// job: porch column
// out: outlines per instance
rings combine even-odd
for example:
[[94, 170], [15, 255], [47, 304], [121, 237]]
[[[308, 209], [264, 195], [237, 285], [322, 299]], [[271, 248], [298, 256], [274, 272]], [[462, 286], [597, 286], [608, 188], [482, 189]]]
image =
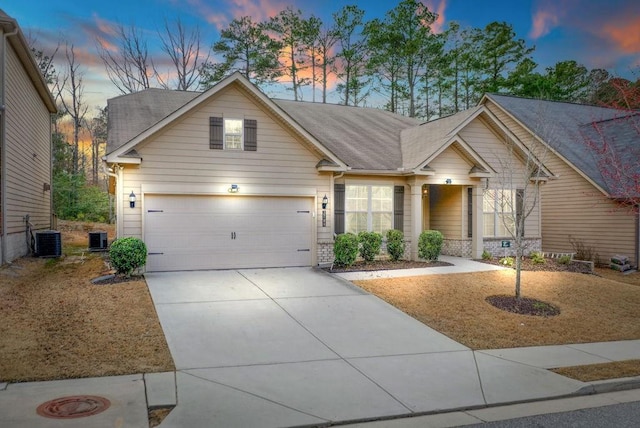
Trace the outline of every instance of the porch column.
[[423, 182], [416, 180], [410, 184], [411, 194], [410, 198], [411, 204], [411, 260], [418, 260], [418, 245], [419, 237], [422, 231], [423, 219], [422, 192], [422, 188]]
[[116, 195], [115, 199], [116, 207], [116, 237], [120, 238], [124, 236], [124, 208], [125, 200], [123, 200], [124, 196], [124, 166], [116, 165], [115, 169], [117, 174], [116, 185]]
[[475, 259], [481, 258], [483, 250], [483, 185], [479, 185], [472, 188], [472, 232], [471, 253], [471, 257]]

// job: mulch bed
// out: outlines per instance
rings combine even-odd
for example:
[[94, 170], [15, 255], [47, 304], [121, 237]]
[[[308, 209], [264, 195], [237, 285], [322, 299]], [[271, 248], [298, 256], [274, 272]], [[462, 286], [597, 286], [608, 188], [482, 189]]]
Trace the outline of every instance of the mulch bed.
[[486, 298], [486, 301], [497, 308], [505, 311], [522, 315], [541, 316], [546, 317], [560, 315], [560, 309], [548, 303], [535, 299], [522, 297], [518, 299], [511, 295], [494, 295]]
[[323, 268], [325, 270], [333, 273], [365, 271], [387, 270], [421, 268], [426, 268], [448, 266], [452, 266], [451, 263], [440, 261], [433, 261], [429, 262], [425, 261], [417, 261], [401, 260], [397, 261], [385, 260], [376, 260], [372, 262], [357, 261], [352, 265], [347, 267], [335, 265]]
[[[556, 259], [546, 258], [544, 263], [535, 263], [529, 258], [522, 258], [521, 270], [526, 271], [538, 271], [561, 272], [568, 272], [592, 274], [590, 267], [586, 263], [572, 262], [568, 264], [561, 264]], [[506, 267], [510, 267], [504, 265], [499, 262], [500, 258], [493, 258], [488, 260], [480, 259], [474, 261]], [[515, 263], [511, 268], [515, 269]]]

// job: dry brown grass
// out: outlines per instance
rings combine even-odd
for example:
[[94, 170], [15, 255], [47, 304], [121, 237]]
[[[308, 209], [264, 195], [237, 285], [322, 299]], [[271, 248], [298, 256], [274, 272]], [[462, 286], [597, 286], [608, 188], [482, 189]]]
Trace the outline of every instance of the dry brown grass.
[[633, 285], [640, 286], [640, 272], [636, 272], [627, 274], [622, 273], [609, 268], [601, 268], [597, 267], [599, 268], [595, 268], [595, 274], [600, 276], [604, 278], [620, 282]]
[[640, 323], [637, 318], [640, 313], [640, 289], [635, 286], [605, 279], [594, 275], [560, 272], [522, 272], [522, 291], [524, 296], [544, 301], [559, 307], [561, 315], [547, 318], [514, 314], [497, 309], [485, 301], [487, 296], [513, 293], [515, 272], [511, 270], [465, 274], [431, 275], [416, 277], [357, 281], [356, 284], [438, 331], [473, 349], [490, 349], [636, 339], [640, 339]]
[[[138, 280], [112, 285], [93, 285], [90, 280], [106, 272], [102, 255], [85, 253], [83, 257], [78, 255], [55, 259], [24, 258], [0, 270], [0, 381], [29, 381], [168, 371], [174, 370], [174, 365], [144, 280]], [[82, 230], [83, 242], [87, 246], [87, 234]], [[63, 231], [63, 245], [67, 241]]]
[[552, 371], [563, 376], [569, 377], [584, 382], [590, 382], [615, 378], [640, 376], [640, 360], [627, 360], [625, 361], [597, 364], [580, 366], [567, 367], [552, 369]]

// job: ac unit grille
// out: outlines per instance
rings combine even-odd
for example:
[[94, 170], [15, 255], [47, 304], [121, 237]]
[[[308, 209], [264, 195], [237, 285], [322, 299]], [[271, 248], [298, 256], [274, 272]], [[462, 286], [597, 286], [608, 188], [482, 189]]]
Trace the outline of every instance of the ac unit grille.
[[107, 249], [108, 243], [107, 232], [89, 232], [88, 236], [89, 242], [89, 251], [99, 251]]
[[62, 255], [62, 249], [61, 236], [60, 232], [51, 230], [49, 231], [44, 231], [36, 232], [36, 254], [40, 257], [58, 257]]

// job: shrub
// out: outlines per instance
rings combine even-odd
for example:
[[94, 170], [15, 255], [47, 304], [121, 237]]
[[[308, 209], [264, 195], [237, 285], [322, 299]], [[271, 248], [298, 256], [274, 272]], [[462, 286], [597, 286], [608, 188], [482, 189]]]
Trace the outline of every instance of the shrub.
[[382, 241], [382, 235], [376, 232], [368, 232], [362, 231], [358, 236], [359, 244], [359, 252], [361, 256], [365, 261], [369, 262], [373, 261], [380, 252]]
[[578, 238], [575, 238], [569, 235], [569, 241], [574, 251], [575, 255], [575, 259], [580, 260], [590, 261], [594, 261], [595, 257], [595, 251], [593, 247], [586, 244], [585, 242]]
[[571, 256], [569, 255], [564, 255], [558, 258], [558, 263], [565, 265], [568, 265], [571, 261]]
[[481, 256], [483, 260], [490, 260], [492, 259], [492, 255], [489, 251], [485, 250], [483, 250], [482, 256]]
[[443, 237], [442, 233], [436, 230], [428, 230], [422, 232], [419, 237], [418, 248], [418, 257], [431, 261], [437, 260], [441, 252], [443, 241]]
[[355, 261], [358, 254], [358, 237], [351, 233], [339, 234], [335, 239], [333, 251], [334, 250], [335, 263], [341, 266], [351, 266]]
[[544, 257], [542, 253], [538, 252], [532, 252], [530, 256], [531, 259], [534, 264], [543, 264], [546, 262]]
[[513, 266], [515, 261], [513, 257], [509, 257], [508, 255], [508, 257], [504, 257], [499, 260], [499, 263], [503, 265], [511, 267]]
[[386, 235], [387, 241], [387, 251], [392, 261], [397, 261], [401, 259], [404, 255], [405, 247], [404, 235], [402, 231], [393, 229], [388, 230]]
[[143, 241], [138, 238], [132, 237], [125, 237], [115, 240], [111, 245], [109, 253], [111, 263], [118, 273], [130, 276], [132, 272], [142, 266], [146, 263], [147, 249]]

